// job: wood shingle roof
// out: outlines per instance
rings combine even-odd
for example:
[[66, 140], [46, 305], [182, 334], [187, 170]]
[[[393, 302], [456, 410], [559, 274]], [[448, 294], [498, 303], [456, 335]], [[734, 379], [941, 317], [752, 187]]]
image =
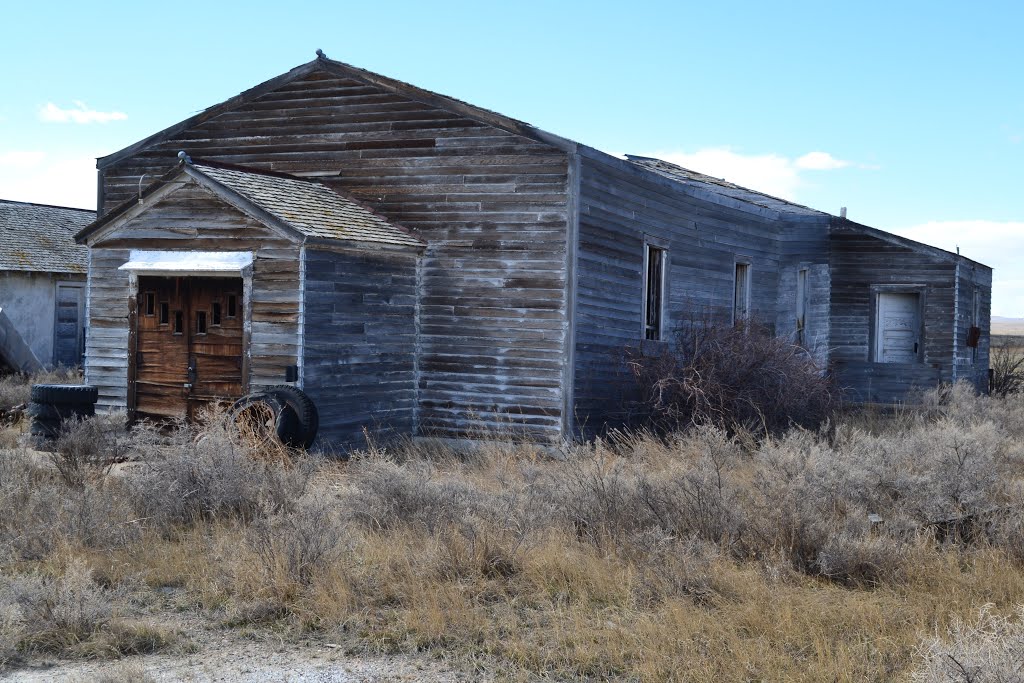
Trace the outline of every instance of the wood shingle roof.
[[95, 219], [95, 211], [6, 200], [0, 200], [0, 271], [46, 272], [61, 273], [83, 273], [87, 271], [88, 249], [75, 243], [74, 235]]

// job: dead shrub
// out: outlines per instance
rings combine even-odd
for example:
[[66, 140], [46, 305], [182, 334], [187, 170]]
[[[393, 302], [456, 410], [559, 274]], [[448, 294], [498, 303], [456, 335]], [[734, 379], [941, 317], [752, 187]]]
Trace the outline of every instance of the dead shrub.
[[23, 652], [37, 651], [59, 653], [68, 651], [91, 637], [110, 621], [113, 609], [113, 596], [93, 582], [90, 570], [83, 564], [74, 561], [57, 577], [32, 574], [0, 579], [0, 613], [8, 613], [8, 619], [17, 624], [17, 650]]
[[1019, 350], [1007, 345], [992, 345], [989, 358], [989, 366], [991, 371], [989, 391], [992, 395], [1002, 397], [1020, 393], [1024, 388], [1024, 355]]
[[640, 397], [638, 411], [662, 431], [683, 429], [696, 424], [712, 424], [732, 430], [746, 430], [757, 434], [780, 433], [791, 426], [816, 427], [825, 421], [838, 405], [839, 394], [836, 386], [807, 350], [771, 333], [768, 328], [752, 323], [729, 325], [705, 316], [686, 321], [678, 328], [674, 345], [669, 349], [650, 353], [643, 347], [627, 350], [627, 362], [636, 381]]
[[124, 413], [112, 413], [64, 421], [51, 447], [50, 459], [68, 487], [81, 489], [89, 478], [101, 478], [107, 474], [111, 465], [124, 460], [132, 448], [126, 432], [126, 419]]
[[57, 368], [32, 374], [16, 373], [5, 375], [0, 375], [0, 415], [14, 406], [25, 404], [31, 401], [31, 385], [36, 384], [79, 384], [82, 380], [79, 368], [56, 367]]
[[250, 549], [258, 559], [264, 575], [278, 581], [287, 581], [303, 586], [309, 586], [315, 577], [337, 561], [344, 548], [345, 532], [336, 512], [336, 501], [321, 496], [303, 498], [294, 507], [257, 521], [249, 527], [246, 538]]
[[9, 558], [15, 560], [39, 560], [47, 558], [55, 549], [64, 544], [97, 549], [108, 549], [124, 547], [138, 539], [142, 527], [120, 486], [101, 486], [90, 484], [72, 490], [51, 470], [38, 466], [26, 453], [15, 451], [0, 459], [0, 561]]
[[1008, 683], [1024, 680], [1024, 607], [1018, 607], [1015, 620], [995, 614], [992, 605], [985, 605], [972, 623], [956, 617], [944, 637], [937, 635], [924, 641], [918, 649], [918, 655], [923, 661], [912, 675], [912, 680], [930, 683], [937, 681], [972, 683]]
[[256, 457], [251, 448], [230, 425], [220, 421], [211, 421], [197, 427], [181, 426], [162, 443], [151, 447], [149, 452], [141, 455], [141, 469], [126, 480], [135, 506], [153, 525], [166, 531], [176, 526], [219, 519], [235, 519], [246, 521], [287, 508], [304, 493], [315, 468], [312, 458], [297, 456], [286, 461]]

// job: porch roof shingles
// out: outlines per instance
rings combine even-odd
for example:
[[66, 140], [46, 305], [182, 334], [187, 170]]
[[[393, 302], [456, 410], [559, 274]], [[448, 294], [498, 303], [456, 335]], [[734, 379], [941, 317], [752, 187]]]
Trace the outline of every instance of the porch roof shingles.
[[425, 246], [422, 241], [406, 230], [394, 224], [353, 199], [347, 197], [316, 181], [258, 173], [207, 165], [197, 161], [192, 166], [198, 172], [237, 193], [308, 237], [382, 243], [403, 246]]
[[95, 219], [95, 211], [5, 200], [0, 200], [0, 271], [44, 272], [61, 273], [83, 273], [87, 272], [88, 248], [75, 244], [74, 235]]

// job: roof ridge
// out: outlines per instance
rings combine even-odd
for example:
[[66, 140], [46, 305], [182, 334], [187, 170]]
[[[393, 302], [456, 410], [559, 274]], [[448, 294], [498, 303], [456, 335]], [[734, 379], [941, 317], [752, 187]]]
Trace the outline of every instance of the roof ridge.
[[96, 214], [96, 209], [86, 209], [82, 208], [34, 202], [30, 202], [19, 200], [13, 200], [0, 198], [0, 202], [5, 203], [49, 208], [53, 208], [65, 210], [86, 212]]

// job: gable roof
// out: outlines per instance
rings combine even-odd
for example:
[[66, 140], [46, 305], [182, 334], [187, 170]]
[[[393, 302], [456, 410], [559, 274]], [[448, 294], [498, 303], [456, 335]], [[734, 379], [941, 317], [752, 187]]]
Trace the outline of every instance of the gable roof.
[[415, 86], [411, 84], [328, 58], [318, 49], [317, 58], [210, 107], [197, 114], [109, 155], [97, 159], [97, 168], [103, 169], [192, 127], [199, 125], [221, 114], [248, 103], [293, 81], [298, 80], [318, 71], [345, 78], [351, 78], [416, 101], [460, 114], [488, 125], [550, 145], [568, 152], [578, 143], [542, 130], [524, 122], [472, 104]]
[[[354, 199], [344, 195], [314, 180], [208, 162], [193, 162], [184, 157], [182, 162], [153, 184], [143, 195], [143, 199], [185, 175], [217, 195], [223, 200], [264, 223], [287, 232], [303, 241], [307, 239], [381, 244], [402, 247], [423, 247], [424, 243], [408, 230], [389, 221]], [[75, 237], [80, 243], [117, 220], [143, 213], [136, 200], [132, 198], [79, 232]]]
[[95, 219], [96, 211], [6, 200], [0, 200], [0, 270], [31, 272], [82, 273], [87, 272], [88, 250], [74, 242], [74, 235]]

